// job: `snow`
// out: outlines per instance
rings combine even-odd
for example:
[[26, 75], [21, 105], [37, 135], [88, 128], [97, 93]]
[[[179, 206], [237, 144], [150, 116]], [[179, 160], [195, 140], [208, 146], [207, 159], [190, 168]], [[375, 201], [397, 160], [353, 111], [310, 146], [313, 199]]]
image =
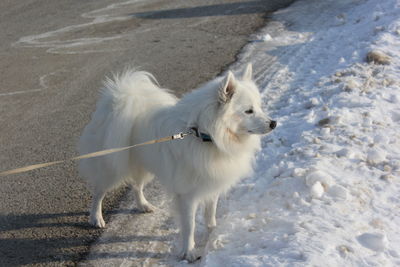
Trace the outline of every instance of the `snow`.
[[[247, 46], [238, 63], [233, 66], [238, 69], [248, 61], [253, 61], [257, 81], [263, 91], [265, 107], [273, 118], [278, 121], [278, 127], [273, 134], [264, 139], [262, 152], [258, 155], [255, 175], [236, 186], [221, 202], [218, 212], [217, 227], [210, 235], [200, 266], [322, 266], [378, 266], [400, 266], [400, 212], [399, 181], [400, 167], [399, 114], [400, 83], [400, 2], [395, 0], [377, 1], [370, 0], [312, 1], [298, 1], [288, 8], [276, 12], [267, 27], [262, 30], [252, 43]], [[369, 51], [379, 51], [390, 57], [390, 65], [367, 63], [366, 57]]]
[[[400, 49], [400, 2], [396, 0], [299, 0], [289, 7], [273, 13], [267, 26], [254, 37], [232, 68], [239, 70], [248, 62], [252, 62], [256, 80], [261, 89], [265, 108], [279, 124], [274, 132], [263, 139], [263, 147], [257, 158], [255, 174], [237, 185], [225, 196], [221, 198], [217, 213], [217, 226], [210, 234], [208, 240], [197, 240], [204, 252], [198, 266], [400, 266], [400, 180]], [[156, 243], [157, 253], [147, 252], [152, 265], [187, 266], [173, 257], [174, 249], [168, 249], [177, 237], [176, 232], [165, 230], [174, 224], [169, 222], [163, 224], [162, 230], [167, 238], [162, 251], [159, 238]], [[143, 234], [128, 231], [136, 223], [116, 219], [110, 222], [110, 228], [128, 235]], [[383, 65], [366, 62], [369, 51], [379, 51], [390, 57], [390, 63]], [[129, 255], [106, 263], [116, 265], [133, 265]], [[199, 226], [196, 238], [206, 233], [203, 220], [198, 216], [196, 222]], [[102, 250], [129, 250], [125, 241]], [[157, 257], [169, 259], [156, 262]], [[136, 248], [129, 242], [131, 250]]]
[[361, 245], [374, 251], [384, 251], [387, 247], [387, 237], [384, 235], [380, 233], [365, 233], [361, 235], [357, 237], [357, 238]]
[[319, 198], [321, 198], [324, 193], [324, 189], [320, 181], [316, 181], [311, 187], [310, 192], [312, 197]]

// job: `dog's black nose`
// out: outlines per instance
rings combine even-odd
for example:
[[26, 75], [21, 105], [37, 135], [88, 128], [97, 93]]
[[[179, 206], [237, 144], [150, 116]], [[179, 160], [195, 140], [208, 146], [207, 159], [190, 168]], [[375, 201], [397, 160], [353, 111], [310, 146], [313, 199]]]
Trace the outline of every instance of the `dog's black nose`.
[[275, 121], [271, 121], [270, 123], [270, 127], [271, 129], [275, 129], [277, 125], [277, 122]]

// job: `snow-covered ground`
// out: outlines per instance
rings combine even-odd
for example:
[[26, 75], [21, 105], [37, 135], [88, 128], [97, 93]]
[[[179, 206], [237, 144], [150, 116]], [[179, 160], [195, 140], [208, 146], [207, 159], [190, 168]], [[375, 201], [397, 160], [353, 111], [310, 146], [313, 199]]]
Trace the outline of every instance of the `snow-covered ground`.
[[[400, 260], [400, 29], [400, 0], [334, 0], [330, 1], [306, 0], [297, 2], [290, 7], [274, 14], [271, 22], [247, 48], [240, 62], [254, 61], [258, 84], [262, 87], [266, 107], [279, 126], [272, 134], [264, 139], [263, 150], [258, 156], [256, 174], [235, 187], [223, 202], [219, 211], [218, 226], [211, 236], [201, 265], [212, 266], [400, 266]], [[391, 65], [368, 64], [365, 59], [368, 51], [378, 49], [391, 57]]]
[[[244, 180], [222, 198], [218, 210], [217, 227], [204, 244], [205, 248], [200, 266], [400, 266], [400, 42], [400, 0], [300, 0], [291, 6], [273, 14], [267, 27], [253, 37], [233, 69], [240, 69], [246, 62], [253, 61], [257, 82], [262, 91], [265, 107], [271, 116], [278, 121], [278, 128], [263, 140], [263, 148], [258, 157], [254, 176]], [[186, 265], [167, 255], [173, 254], [169, 247], [176, 236], [176, 231], [166, 229], [173, 224], [163, 212], [158, 238], [143, 236], [139, 241], [148, 245], [139, 247], [143, 257], [153, 257], [147, 264]], [[107, 232], [92, 254], [94, 260], [97, 253], [110, 253], [110, 263], [102, 257], [101, 264], [132, 265], [139, 256], [126, 252], [139, 249], [123, 238], [107, 243]], [[138, 234], [128, 231], [138, 222], [119, 218], [111, 222], [109, 236], [128, 236]], [[367, 53], [378, 49], [390, 56], [390, 64], [382, 65], [365, 62]], [[107, 248], [98, 248], [111, 242]], [[204, 228], [199, 227], [200, 237]], [[198, 225], [202, 224], [199, 216]]]

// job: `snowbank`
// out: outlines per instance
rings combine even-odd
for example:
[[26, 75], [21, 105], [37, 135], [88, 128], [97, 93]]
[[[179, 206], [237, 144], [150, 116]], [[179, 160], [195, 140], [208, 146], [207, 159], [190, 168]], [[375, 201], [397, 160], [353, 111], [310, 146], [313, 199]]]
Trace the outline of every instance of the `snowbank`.
[[[265, 105], [271, 116], [278, 121], [278, 127], [273, 134], [264, 139], [262, 152], [258, 156], [256, 175], [244, 181], [233, 189], [222, 202], [218, 212], [218, 225], [211, 235], [200, 266], [400, 266], [400, 129], [400, 2], [396, 0], [377, 1], [373, 0], [297, 1], [290, 7], [274, 14], [268, 26], [254, 38], [236, 66], [252, 61], [257, 72], [256, 78], [263, 91]], [[372, 50], [387, 55], [385, 64], [367, 63], [367, 55]]]

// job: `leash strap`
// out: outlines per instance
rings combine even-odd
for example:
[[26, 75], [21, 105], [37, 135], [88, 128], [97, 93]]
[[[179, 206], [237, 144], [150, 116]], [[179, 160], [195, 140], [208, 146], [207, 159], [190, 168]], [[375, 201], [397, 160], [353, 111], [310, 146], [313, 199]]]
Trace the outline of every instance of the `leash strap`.
[[87, 159], [106, 155], [119, 152], [130, 149], [136, 147], [153, 144], [175, 140], [179, 139], [180, 140], [184, 139], [188, 135], [194, 134], [191, 130], [187, 132], [182, 132], [174, 135], [165, 137], [158, 139], [152, 140], [138, 144], [133, 145], [119, 148], [108, 149], [90, 153], [74, 157], [66, 160], [54, 161], [50, 162], [31, 165], [20, 168], [10, 170], [6, 171], [0, 172], [0, 177], [15, 174], [22, 173], [37, 169], [54, 165], [62, 163], [69, 161], [75, 161], [83, 159]]

